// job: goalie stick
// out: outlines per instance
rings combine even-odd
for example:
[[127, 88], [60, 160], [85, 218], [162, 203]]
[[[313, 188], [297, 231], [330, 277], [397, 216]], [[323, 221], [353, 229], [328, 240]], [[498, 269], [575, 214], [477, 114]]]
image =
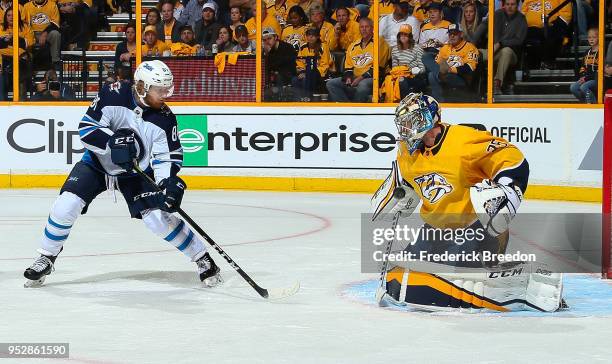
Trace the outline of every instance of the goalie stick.
[[[382, 295], [383, 292], [386, 292], [385, 287], [385, 275], [387, 271], [388, 265], [388, 257], [391, 252], [392, 246], [395, 241], [395, 237], [388, 241], [385, 250], [385, 255], [383, 255], [383, 263], [381, 268], [379, 280], [380, 284], [377, 290], [377, 301], [381, 302], [378, 297]], [[396, 212], [394, 216], [392, 225], [392, 229], [395, 229], [398, 224], [401, 214], [401, 210]], [[401, 189], [397, 189], [393, 194], [398, 194], [405, 193], [405, 191]], [[398, 198], [402, 198], [404, 196], [397, 196]]]
[[[300, 288], [299, 282], [296, 282], [293, 286], [284, 288], [276, 288], [266, 289], [261, 287], [223, 250], [199, 225], [192, 220], [186, 212], [179, 207], [177, 211], [181, 217], [187, 221], [189, 225], [195, 229], [201, 237], [221, 255], [232, 268], [234, 268], [245, 281], [263, 298], [270, 300], [282, 299], [294, 295]], [[134, 168], [138, 174], [151, 184], [158, 193], [162, 191], [152, 178], [145, 173], [138, 165], [137, 163], [134, 163]]]

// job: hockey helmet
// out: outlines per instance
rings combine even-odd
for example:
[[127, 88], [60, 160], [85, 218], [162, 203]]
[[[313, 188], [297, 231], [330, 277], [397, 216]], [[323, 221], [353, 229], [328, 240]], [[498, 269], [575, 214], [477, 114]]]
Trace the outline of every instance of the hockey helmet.
[[410, 154], [419, 147], [422, 137], [439, 122], [441, 121], [441, 108], [439, 104], [433, 97], [419, 93], [411, 93], [400, 102], [395, 111], [395, 122], [401, 139], [407, 142]]
[[137, 89], [137, 94], [142, 102], [146, 105], [144, 99], [148, 93], [154, 93], [161, 97], [171, 97], [174, 91], [173, 78], [172, 72], [166, 64], [159, 60], [143, 61], [137, 68], [134, 75], [134, 80], [136, 84], [141, 81], [143, 82], [144, 90], [144, 94], [139, 94]]

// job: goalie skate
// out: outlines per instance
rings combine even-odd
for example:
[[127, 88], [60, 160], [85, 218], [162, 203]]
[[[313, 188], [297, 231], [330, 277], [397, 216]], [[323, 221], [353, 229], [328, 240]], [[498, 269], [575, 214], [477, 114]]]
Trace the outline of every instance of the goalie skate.
[[24, 271], [24, 276], [27, 280], [24, 285], [25, 288], [33, 288], [42, 286], [44, 282], [47, 275], [51, 274], [52, 271], [54, 271], [54, 262], [56, 257], [51, 257], [43, 255], [36, 259], [32, 265]]
[[220, 269], [213, 260], [207, 252], [205, 255], [196, 262], [198, 269], [200, 279], [205, 287], [211, 288], [221, 284], [223, 281], [220, 274]]

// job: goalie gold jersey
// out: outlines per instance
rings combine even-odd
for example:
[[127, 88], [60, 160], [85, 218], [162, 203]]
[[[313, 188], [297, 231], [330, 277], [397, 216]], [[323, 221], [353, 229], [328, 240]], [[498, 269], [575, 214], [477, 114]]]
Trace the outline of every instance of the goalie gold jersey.
[[456, 228], [465, 227], [475, 222], [477, 218], [470, 200], [470, 187], [486, 179], [496, 179], [502, 176], [507, 176], [513, 179], [524, 192], [528, 177], [528, 164], [520, 150], [502, 138], [496, 137], [485, 131], [480, 131], [468, 126], [439, 124], [443, 129], [432, 148], [422, 145], [410, 155], [406, 142], [400, 141], [397, 158], [398, 164], [402, 178], [415, 190], [423, 202], [420, 213], [425, 223], [438, 228]]

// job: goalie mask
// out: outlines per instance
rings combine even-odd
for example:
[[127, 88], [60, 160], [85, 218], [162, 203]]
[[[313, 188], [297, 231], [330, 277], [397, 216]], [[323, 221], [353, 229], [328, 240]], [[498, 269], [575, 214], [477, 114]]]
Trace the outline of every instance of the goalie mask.
[[134, 81], [137, 86], [139, 81], [143, 81], [144, 90], [143, 94], [138, 93], [138, 89], [136, 87], [136, 93], [140, 100], [144, 105], [149, 106], [144, 100], [148, 93], [154, 94], [155, 97], [168, 98], [172, 96], [174, 91], [173, 76], [171, 71], [166, 64], [158, 60], [154, 60], [152, 61], [146, 61], [141, 63], [136, 70], [134, 76]]
[[407, 143], [410, 153], [414, 152], [419, 146], [424, 135], [438, 123], [442, 120], [440, 113], [441, 109], [439, 104], [433, 97], [419, 93], [411, 93], [404, 98], [397, 107], [395, 113], [395, 122], [401, 139]]

